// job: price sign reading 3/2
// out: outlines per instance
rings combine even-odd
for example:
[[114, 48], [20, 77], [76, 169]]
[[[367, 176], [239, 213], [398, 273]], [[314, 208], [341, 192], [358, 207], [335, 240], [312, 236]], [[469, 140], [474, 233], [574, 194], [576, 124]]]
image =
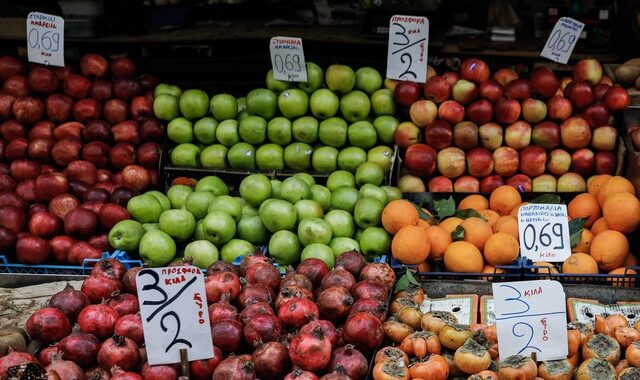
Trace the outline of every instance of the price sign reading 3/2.
[[518, 215], [519, 219], [519, 237], [520, 241], [521, 255], [535, 262], [543, 261], [548, 262], [564, 262], [571, 254], [570, 238], [566, 205], [554, 204], [528, 204], [520, 207]]
[[412, 81], [414, 82], [425, 83], [427, 79], [426, 77], [428, 54], [428, 44], [429, 20], [425, 17], [394, 15], [390, 20], [389, 31], [387, 65], [387, 69], [386, 76], [391, 79]]
[[270, 51], [273, 70], [274, 78], [278, 80], [301, 82], [307, 82], [307, 75], [303, 47], [301, 38], [287, 37], [273, 37], [270, 41]]
[[37, 12], [32, 12], [27, 15], [26, 27], [28, 58], [30, 62], [56, 66], [64, 66], [64, 19], [58, 16]]
[[495, 309], [495, 317], [500, 357], [507, 357], [513, 355], [529, 356], [535, 352], [538, 361], [562, 359], [566, 358], [568, 351], [567, 339], [565, 295], [562, 285], [556, 281], [541, 280], [537, 281], [529, 281], [492, 284]]
[[541, 53], [542, 56], [559, 63], [565, 64], [567, 63], [584, 27], [584, 23], [580, 22], [569, 17], [563, 17], [558, 20], [553, 29]]
[[153, 268], [146, 268], [141, 270], [136, 277], [140, 309], [149, 365], [176, 363], [180, 362], [180, 349], [187, 349], [189, 360], [207, 359], [213, 357], [213, 349], [204, 282], [204, 277], [198, 267], [189, 266]]

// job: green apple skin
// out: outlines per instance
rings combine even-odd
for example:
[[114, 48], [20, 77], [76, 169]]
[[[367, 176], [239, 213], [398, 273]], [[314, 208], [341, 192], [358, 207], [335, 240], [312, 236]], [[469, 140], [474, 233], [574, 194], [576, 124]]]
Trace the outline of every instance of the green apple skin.
[[318, 131], [319, 125], [318, 120], [313, 117], [309, 116], [303, 116], [293, 121], [292, 126], [292, 134], [294, 139], [300, 142], [307, 143], [314, 143], [317, 139], [318, 135]]
[[337, 170], [330, 174], [327, 180], [327, 187], [331, 192], [335, 192], [338, 188], [343, 187], [355, 187], [355, 176], [351, 172], [344, 170]]
[[297, 214], [294, 206], [290, 203], [284, 200], [276, 199], [272, 199], [262, 203], [259, 212], [262, 221], [266, 228], [272, 233], [282, 230], [293, 230], [296, 224], [297, 218]]
[[366, 162], [358, 167], [355, 177], [357, 186], [361, 186], [367, 183], [372, 184], [376, 186], [380, 186], [384, 179], [384, 172], [382, 168], [376, 164], [371, 162]]
[[302, 246], [296, 234], [290, 231], [285, 230], [281, 230], [272, 235], [268, 245], [268, 250], [269, 254], [274, 260], [274, 261], [280, 265], [290, 265], [298, 261], [302, 250]]
[[335, 262], [335, 256], [332, 249], [327, 245], [318, 243], [314, 243], [307, 246], [303, 249], [300, 257], [301, 261], [310, 258], [316, 258], [324, 261], [330, 271], [333, 269]]
[[175, 119], [179, 114], [179, 99], [177, 96], [173, 96], [169, 94], [164, 93], [156, 96], [154, 100], [153, 107], [154, 115], [159, 119], [165, 121], [169, 121]]
[[342, 170], [346, 170], [352, 173], [355, 173], [358, 167], [365, 163], [367, 158], [367, 154], [365, 150], [359, 147], [348, 147], [342, 150], [341, 150], [338, 156], [338, 167]]
[[160, 216], [163, 211], [161, 203], [152, 195], [144, 194], [132, 197], [127, 204], [127, 209], [131, 215], [132, 219], [140, 223], [154, 223], [158, 222]]
[[303, 246], [307, 246], [315, 243], [319, 243], [328, 245], [332, 236], [332, 231], [331, 226], [327, 222], [320, 218], [309, 218], [301, 221], [298, 226], [298, 236]]
[[144, 223], [142, 225], [145, 233], [149, 231], [156, 230], [160, 230], [159, 225], [159, 223]]
[[188, 143], [184, 143], [176, 146], [171, 150], [170, 158], [172, 165], [180, 167], [200, 167], [200, 148], [194, 144]]
[[283, 116], [289, 119], [293, 119], [306, 114], [308, 108], [309, 98], [306, 92], [296, 88], [284, 90], [278, 97], [278, 108]]
[[238, 222], [236, 228], [237, 232], [237, 236], [241, 239], [248, 241], [253, 244], [264, 244], [268, 241], [269, 234], [268, 232], [262, 223], [260, 216], [252, 216], [254, 217], [243, 218]]
[[242, 206], [242, 214], [241, 219], [244, 218], [248, 218], [254, 216], [259, 216], [258, 209], [248, 204]]
[[144, 234], [140, 241], [139, 248], [139, 254], [143, 262], [150, 267], [161, 267], [171, 262], [176, 254], [176, 245], [172, 237], [160, 230], [154, 230]]
[[344, 210], [334, 209], [325, 214], [324, 220], [331, 226], [332, 230], [332, 236], [335, 238], [341, 237], [345, 237], [349, 238], [353, 237], [355, 230], [355, 226], [354, 222], [353, 217], [350, 213]]
[[354, 219], [356, 223], [360, 228], [365, 229], [369, 227], [374, 227], [379, 225], [381, 216], [384, 206], [382, 202], [375, 198], [369, 197], [362, 197], [356, 204], [354, 210]]
[[184, 257], [191, 257], [193, 260], [192, 265], [202, 269], [208, 268], [212, 264], [218, 260], [219, 256], [219, 252], [217, 248], [210, 242], [206, 240], [196, 240], [186, 245], [184, 252]]
[[170, 140], [178, 144], [185, 143], [189, 143], [193, 141], [194, 137], [193, 126], [191, 121], [183, 117], [179, 117], [170, 121], [167, 126], [167, 135]]
[[185, 206], [186, 210], [190, 212], [194, 217], [197, 220], [203, 219], [208, 213], [209, 203], [215, 199], [215, 195], [213, 193], [206, 191], [194, 191], [188, 195], [185, 201]]
[[196, 221], [193, 215], [189, 211], [183, 210], [173, 209], [165, 211], [160, 215], [159, 222], [160, 230], [161, 230], [169, 235], [175, 240], [180, 242], [189, 239], [192, 235], [194, 231]]
[[196, 225], [194, 231], [194, 237], [193, 235], [194, 240], [207, 240], [207, 236], [205, 231], [204, 228], [204, 219], [203, 219], [196, 221]]
[[383, 79], [381, 75], [375, 68], [369, 67], [361, 67], [355, 72], [356, 78], [355, 84], [355, 88], [364, 92], [370, 95], [381, 88], [383, 83]]
[[179, 97], [182, 93], [182, 91], [179, 87], [174, 85], [170, 85], [166, 83], [160, 83], [162, 84], [158, 84], [154, 90], [154, 97], [157, 97], [156, 98], [161, 94], [166, 94], [171, 95], [175, 97]]
[[391, 242], [391, 238], [387, 232], [383, 228], [377, 227], [368, 227], [361, 233], [359, 241], [361, 251], [365, 256], [369, 260], [384, 254], [388, 254], [390, 252]]
[[310, 94], [316, 91], [322, 87], [324, 79], [324, 72], [320, 66], [312, 62], [306, 62], [307, 82], [302, 82], [298, 83], [298, 87], [304, 91]]
[[346, 94], [353, 90], [356, 80], [356, 75], [351, 67], [344, 65], [335, 64], [328, 67], [325, 73], [325, 81], [329, 89], [340, 94]]
[[203, 117], [194, 123], [193, 128], [193, 133], [195, 137], [200, 143], [209, 145], [216, 143], [215, 133], [218, 123], [214, 118], [210, 117]]
[[400, 122], [393, 116], [389, 115], [383, 115], [375, 118], [373, 122], [373, 125], [376, 131], [379, 140], [384, 144], [390, 145], [395, 143], [395, 139], [394, 141], [395, 132]]
[[336, 148], [329, 146], [322, 146], [314, 150], [312, 157], [312, 168], [316, 171], [320, 172], [329, 173], [337, 170], [337, 160], [339, 152]]
[[348, 93], [341, 98], [340, 103], [340, 110], [344, 118], [348, 121], [353, 123], [354, 122], [364, 120], [368, 117], [371, 107], [369, 96], [361, 91], [357, 90]]
[[255, 160], [255, 148], [250, 144], [244, 142], [240, 142], [232, 146], [229, 150], [227, 155], [227, 159], [231, 167], [235, 169], [242, 170], [251, 170], [255, 169], [256, 165]]
[[338, 96], [329, 89], [319, 89], [311, 94], [309, 107], [310, 105], [311, 112], [316, 118], [321, 119], [329, 118], [335, 116], [339, 109], [340, 102]]
[[381, 186], [381, 190], [382, 188], [387, 194], [389, 201], [390, 202], [394, 200], [402, 199], [402, 192], [399, 188], [392, 186]]
[[348, 131], [348, 139], [350, 144], [361, 148], [366, 149], [372, 148], [376, 144], [377, 140], [377, 135], [375, 129], [371, 123], [367, 121], [358, 121], [349, 126]]
[[254, 207], [258, 207], [266, 200], [272, 197], [272, 189], [270, 180], [265, 174], [253, 174], [244, 178], [241, 182], [239, 188], [239, 192], [242, 198], [247, 201], [247, 203]]
[[181, 113], [188, 119], [197, 119], [206, 116], [209, 109], [209, 97], [205, 92], [197, 89], [190, 89], [183, 92], [180, 98], [179, 104]]
[[252, 115], [256, 115], [268, 120], [275, 116], [277, 109], [277, 96], [272, 90], [264, 88], [258, 88], [250, 91], [246, 98], [246, 110]]
[[237, 122], [241, 121], [245, 118], [251, 115], [247, 110], [245, 110], [238, 113], [235, 120], [239, 121]]
[[340, 118], [335, 117], [323, 120], [319, 125], [318, 138], [325, 145], [340, 148], [347, 142], [348, 126], [347, 122]]
[[209, 203], [208, 212], [209, 213], [216, 211], [225, 213], [229, 215], [233, 218], [236, 224], [240, 219], [242, 214], [242, 206], [240, 202], [233, 197], [228, 195], [222, 195], [215, 198]]
[[238, 258], [243, 258], [252, 254], [255, 252], [255, 247], [250, 242], [240, 239], [232, 239], [224, 245], [220, 251], [220, 256], [223, 261], [228, 262], [234, 262]]
[[207, 147], [201, 151], [200, 156], [200, 163], [203, 168], [219, 169], [221, 170], [226, 168], [227, 164], [226, 158], [228, 153], [228, 148], [223, 145], [219, 144], [214, 144]]
[[269, 70], [266, 76], [266, 85], [268, 89], [276, 93], [279, 93], [289, 88], [290, 88], [291, 84], [290, 82], [278, 80], [274, 78], [273, 72], [272, 68], [271, 70]]
[[229, 119], [233, 119], [237, 115], [238, 109], [238, 103], [235, 97], [229, 94], [217, 94], [211, 98], [210, 103], [210, 111], [214, 118], [220, 121]]
[[309, 199], [302, 199], [294, 204], [297, 214], [297, 223], [299, 224], [302, 220], [312, 218], [322, 218], [324, 213], [322, 207], [318, 203], [313, 200]]
[[302, 172], [298, 172], [293, 175], [293, 178], [297, 178], [303, 180], [308, 186], [312, 186], [317, 183], [315, 181], [315, 180], [312, 175]]
[[345, 237], [339, 237], [331, 239], [329, 245], [333, 252], [336, 258], [342, 254], [346, 252], [355, 251], [360, 252], [360, 248], [359, 243], [355, 240], [351, 238]]
[[241, 207], [248, 205], [248, 203], [245, 199], [240, 196], [234, 196], [234, 199], [238, 201], [240, 203]]
[[353, 214], [357, 201], [361, 198], [361, 196], [358, 190], [354, 188], [350, 187], [341, 187], [332, 193], [332, 208], [335, 209], [344, 210], [352, 214]]
[[386, 176], [391, 170], [394, 158], [394, 151], [390, 147], [381, 145], [370, 149], [367, 153], [367, 161], [372, 162], [376, 164], [382, 168]]
[[233, 238], [236, 233], [236, 223], [230, 215], [221, 211], [212, 211], [203, 220], [203, 228], [207, 240], [218, 246], [222, 245]]
[[261, 144], [265, 141], [266, 135], [267, 125], [267, 121], [263, 118], [259, 116], [250, 115], [239, 122], [239, 134], [242, 140], [248, 143], [256, 145]]
[[229, 190], [227, 185], [223, 180], [216, 176], [205, 176], [198, 181], [195, 187], [195, 191], [207, 191], [211, 192], [216, 196], [225, 195], [229, 195]]
[[310, 199], [314, 201], [319, 204], [324, 212], [328, 211], [331, 206], [331, 191], [327, 187], [317, 184], [313, 184], [310, 189]]
[[109, 244], [115, 249], [131, 252], [137, 251], [141, 239], [145, 232], [143, 225], [134, 220], [122, 220], [112, 227], [108, 235]]
[[354, 234], [353, 239], [359, 242], [360, 244], [362, 233], [363, 235], [364, 230], [360, 228], [356, 228], [356, 230]]
[[396, 107], [395, 102], [393, 96], [393, 92], [387, 89], [379, 89], [372, 94], [370, 99], [372, 111], [376, 116], [389, 115], [395, 115], [396, 111]]
[[240, 137], [238, 131], [238, 121], [232, 119], [228, 119], [223, 121], [218, 124], [215, 135], [217, 141], [221, 144], [227, 147], [230, 147], [239, 142], [240, 142]]
[[259, 170], [280, 170], [284, 169], [284, 150], [281, 145], [270, 143], [263, 145], [259, 146], [256, 152], [256, 164]]
[[312, 147], [305, 143], [299, 142], [295, 142], [285, 147], [284, 154], [284, 159], [285, 165], [289, 168], [293, 170], [297, 170], [301, 171], [308, 170], [310, 167], [311, 158], [313, 151]]
[[247, 107], [247, 104], [246, 97], [239, 97], [236, 99], [237, 103], [237, 113], [239, 113], [245, 111]]
[[155, 190], [150, 190], [152, 191], [147, 191], [145, 194], [151, 195], [155, 197], [160, 203], [162, 207], [163, 211], [165, 211], [171, 208], [171, 204], [167, 196], [159, 191]]
[[179, 209], [185, 206], [186, 200], [189, 194], [191, 194], [194, 190], [192, 187], [184, 185], [174, 185], [169, 188], [167, 192], [167, 196], [170, 202], [173, 209]]
[[286, 179], [282, 182], [281, 189], [281, 198], [293, 204], [297, 202], [302, 199], [309, 199], [310, 195], [310, 186], [303, 180], [299, 178], [291, 177]]
[[267, 125], [267, 139], [273, 143], [278, 144], [283, 146], [289, 144], [292, 140], [292, 124], [290, 120], [283, 117], [277, 117], [270, 120]]
[[282, 181], [276, 179], [272, 179], [271, 181], [270, 179], [272, 191], [272, 198], [280, 199]]
[[364, 184], [359, 191], [363, 198], [367, 197], [374, 198], [381, 202], [385, 206], [389, 202], [389, 198], [386, 191], [380, 187], [370, 184]]

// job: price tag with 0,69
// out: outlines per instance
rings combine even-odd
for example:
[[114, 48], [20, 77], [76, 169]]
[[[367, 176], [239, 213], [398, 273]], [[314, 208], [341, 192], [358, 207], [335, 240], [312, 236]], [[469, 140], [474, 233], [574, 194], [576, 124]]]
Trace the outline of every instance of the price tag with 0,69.
[[566, 65], [578, 40], [584, 27], [584, 23], [580, 22], [569, 17], [563, 17], [558, 20], [553, 29], [541, 53], [541, 56]]
[[270, 52], [274, 78], [277, 80], [303, 82], [307, 82], [307, 76], [305, 60], [303, 48], [302, 39], [293, 37], [273, 37], [270, 41]]
[[556, 204], [534, 204], [521, 205], [518, 213], [519, 221], [518, 225], [521, 255], [530, 259], [534, 262], [544, 261], [549, 262], [564, 262], [571, 254], [571, 246], [567, 212], [566, 205]]
[[64, 66], [64, 19], [58, 16], [37, 12], [32, 12], [27, 15], [26, 26], [28, 60], [31, 62], [57, 66]]
[[390, 20], [388, 45], [387, 68], [386, 77], [398, 80], [406, 80], [421, 83], [425, 83], [427, 79], [428, 43], [429, 20], [425, 17], [394, 15]]

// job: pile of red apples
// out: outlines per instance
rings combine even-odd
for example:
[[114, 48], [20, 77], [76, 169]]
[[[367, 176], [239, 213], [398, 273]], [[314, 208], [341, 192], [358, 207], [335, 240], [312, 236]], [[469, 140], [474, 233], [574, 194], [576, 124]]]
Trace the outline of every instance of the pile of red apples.
[[85, 54], [77, 67], [49, 67], [28, 64], [11, 56], [0, 57], [0, 253], [25, 264], [38, 264], [55, 261], [60, 263], [81, 264], [85, 258], [100, 258], [102, 252], [110, 250], [106, 233], [118, 221], [130, 218], [125, 206], [128, 199], [158, 182], [158, 164], [164, 131], [160, 122], [153, 117], [153, 91], [157, 83], [156, 77], [146, 74], [138, 76], [136, 65], [131, 59], [124, 57], [109, 61], [98, 54]]
[[434, 192], [489, 192], [503, 184], [511, 185], [524, 192], [585, 192], [587, 179], [594, 174], [614, 174], [617, 167], [616, 149], [618, 137], [613, 115], [629, 106], [629, 96], [626, 89], [613, 85], [609, 77], [603, 74], [602, 64], [592, 58], [575, 63], [571, 77], [559, 77], [546, 67], [538, 67], [525, 79], [509, 68], [501, 68], [492, 74], [488, 65], [480, 59], [471, 58], [464, 61], [458, 72], [450, 72], [430, 77], [423, 86], [407, 81], [397, 83], [393, 91], [396, 102], [407, 108], [410, 120], [401, 124], [395, 132], [395, 142], [404, 150], [402, 175], [398, 185], [404, 192], [418, 192], [428, 190]]

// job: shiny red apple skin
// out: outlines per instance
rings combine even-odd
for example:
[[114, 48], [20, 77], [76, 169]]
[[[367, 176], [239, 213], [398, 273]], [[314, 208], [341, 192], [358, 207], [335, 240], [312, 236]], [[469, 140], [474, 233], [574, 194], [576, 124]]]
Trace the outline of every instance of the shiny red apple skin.
[[435, 170], [437, 153], [431, 146], [424, 144], [415, 144], [408, 147], [405, 154], [404, 161], [405, 166], [411, 174], [418, 176], [430, 176]]

